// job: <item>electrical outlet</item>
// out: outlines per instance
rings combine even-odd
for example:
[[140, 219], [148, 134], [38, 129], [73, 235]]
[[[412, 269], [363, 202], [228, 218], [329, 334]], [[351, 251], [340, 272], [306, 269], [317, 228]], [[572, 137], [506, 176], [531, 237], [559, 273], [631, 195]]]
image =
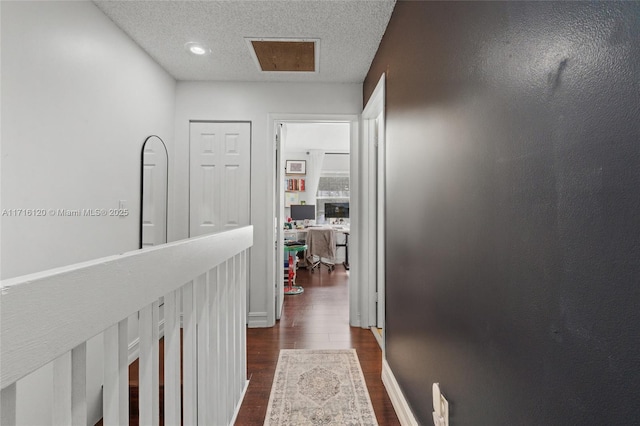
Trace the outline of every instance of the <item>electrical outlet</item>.
[[439, 383], [433, 383], [432, 387], [433, 405], [433, 420], [435, 426], [449, 426], [449, 404], [445, 397], [442, 395]]
[[449, 426], [449, 403], [441, 393], [440, 397], [441, 411], [441, 426]]

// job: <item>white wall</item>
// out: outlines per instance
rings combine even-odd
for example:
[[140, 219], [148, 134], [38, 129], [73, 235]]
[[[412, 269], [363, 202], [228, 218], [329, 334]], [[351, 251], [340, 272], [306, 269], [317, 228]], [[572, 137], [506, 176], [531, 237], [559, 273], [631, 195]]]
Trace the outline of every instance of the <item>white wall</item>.
[[[1, 278], [7, 278], [122, 252], [137, 248], [139, 236], [140, 147], [147, 136], [156, 134], [172, 147], [175, 92], [175, 81], [123, 33], [90, 2], [15, 2], [1, 1], [1, 85], [2, 89], [1, 168], [1, 209], [48, 209], [117, 208], [119, 200], [126, 200], [130, 213], [128, 217], [52, 217], [49, 213], [46, 217], [1, 216]], [[51, 367], [46, 367], [18, 384], [18, 423], [26, 425], [49, 424], [52, 388], [45, 380], [51, 377]], [[92, 425], [101, 415], [99, 406], [102, 377], [101, 339], [96, 338], [89, 343], [89, 419]], [[30, 399], [22, 399], [29, 392]]]
[[321, 149], [328, 152], [348, 152], [350, 149], [350, 127], [349, 123], [326, 123], [320, 122], [316, 123], [302, 122], [304, 123], [290, 122], [283, 125], [283, 138], [286, 142], [285, 146], [287, 150], [296, 151], [306, 151], [316, 149]]
[[254, 246], [251, 252], [249, 295], [249, 326], [273, 326], [275, 301], [271, 299], [269, 288], [273, 283], [275, 262], [272, 262], [274, 242], [273, 236], [275, 211], [273, 198], [275, 165], [273, 137], [270, 133], [269, 114], [359, 114], [362, 109], [362, 84], [246, 83], [215, 82], [179, 82], [176, 91], [175, 145], [170, 155], [174, 186], [174, 199], [170, 230], [170, 240], [184, 239], [188, 235], [189, 135], [189, 120], [252, 121], [251, 220], [254, 227]]
[[[348, 153], [350, 149], [351, 136], [350, 123], [302, 122], [289, 122], [283, 124], [282, 131], [283, 160], [306, 160], [306, 174], [305, 178], [309, 189], [316, 188], [319, 178], [327, 172], [332, 173], [336, 172], [348, 175], [349, 171], [349, 156], [327, 154], [322, 157], [321, 170], [317, 170], [315, 163], [320, 158], [316, 155], [309, 154], [314, 152], [333, 153], [339, 152]], [[300, 201], [304, 201], [308, 204], [315, 204], [316, 194], [308, 190], [299, 194]]]
[[324, 158], [322, 170], [322, 176], [339, 175], [349, 175], [350, 167], [350, 155], [334, 154], [327, 154]]
[[[313, 168], [314, 158], [309, 153], [309, 151], [283, 151], [283, 160], [306, 160], [307, 174], [298, 177], [304, 179], [309, 188], [313, 179], [318, 179], [323, 176], [349, 176], [350, 166], [350, 156], [341, 154], [325, 154], [322, 163], [322, 167], [316, 177], [313, 172]], [[299, 201], [303, 201], [307, 204], [316, 204], [316, 194], [306, 190], [299, 193]], [[290, 178], [296, 178], [299, 176], [284, 176], [285, 179]], [[289, 214], [289, 209], [287, 206], [285, 213]]]
[[[305, 179], [306, 185], [309, 185], [314, 177], [312, 172], [314, 159], [308, 153], [308, 151], [293, 151], [285, 150], [282, 156], [284, 163], [288, 160], [306, 160], [306, 174], [298, 176], [284, 176], [285, 179], [292, 178], [296, 178]], [[315, 194], [312, 194], [309, 190], [298, 192], [299, 202], [304, 202], [307, 204], [315, 204]], [[285, 212], [288, 216], [290, 208], [286, 207]]]

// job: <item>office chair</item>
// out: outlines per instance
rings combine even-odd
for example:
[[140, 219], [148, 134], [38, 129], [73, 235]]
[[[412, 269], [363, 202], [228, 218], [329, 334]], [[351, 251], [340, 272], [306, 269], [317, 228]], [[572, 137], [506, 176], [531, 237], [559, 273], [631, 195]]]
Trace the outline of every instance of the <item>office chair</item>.
[[317, 228], [308, 228], [307, 233], [306, 241], [308, 248], [306, 260], [308, 264], [307, 268], [313, 273], [316, 268], [320, 271], [321, 265], [327, 266], [329, 273], [335, 269], [335, 264], [333, 261], [336, 256], [336, 236], [335, 231], [331, 228], [319, 227]]

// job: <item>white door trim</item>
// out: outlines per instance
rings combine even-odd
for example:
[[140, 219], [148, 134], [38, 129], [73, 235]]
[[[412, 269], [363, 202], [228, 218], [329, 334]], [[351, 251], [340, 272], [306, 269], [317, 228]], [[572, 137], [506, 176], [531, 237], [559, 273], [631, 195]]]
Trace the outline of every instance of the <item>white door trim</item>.
[[274, 222], [275, 234], [275, 239], [274, 243], [276, 252], [275, 256], [277, 268], [275, 277], [276, 279], [275, 287], [276, 293], [275, 297], [276, 301], [276, 320], [280, 319], [284, 303], [284, 267], [279, 265], [284, 265], [284, 251], [280, 249], [283, 245], [284, 236], [281, 224], [283, 220], [282, 216], [284, 211], [284, 178], [282, 171], [284, 167], [283, 163], [282, 136], [282, 121], [278, 121], [274, 125], [275, 137], [276, 139], [275, 144], [276, 148], [275, 151], [276, 173], [275, 183], [276, 187], [274, 196], [275, 208], [275, 218]]
[[360, 257], [368, 267], [362, 269], [361, 282], [362, 293], [360, 302], [363, 315], [363, 326], [376, 326], [382, 328], [384, 333], [384, 299], [385, 269], [384, 218], [385, 200], [384, 190], [385, 164], [385, 75], [383, 73], [363, 111], [362, 118], [362, 127], [363, 131], [361, 159], [363, 181], [360, 186], [361, 192], [361, 204], [366, 211], [360, 216], [362, 236]]
[[[353, 114], [308, 114], [286, 113], [269, 113], [268, 118], [268, 139], [272, 145], [270, 152], [272, 157], [266, 160], [275, 165], [276, 137], [276, 126], [281, 122], [351, 122], [350, 158], [350, 189], [351, 193], [350, 210], [352, 217], [358, 217], [358, 165], [359, 125], [360, 116]], [[278, 247], [283, 247], [284, 237], [280, 223], [273, 224], [273, 220], [280, 215], [278, 203], [276, 199], [276, 189], [273, 184], [274, 180], [280, 183], [283, 179], [281, 165], [276, 169], [271, 167], [272, 173], [276, 173], [275, 178], [272, 174], [267, 181], [268, 185], [266, 196], [269, 204], [267, 211], [273, 213], [264, 215], [268, 222], [266, 229], [270, 230], [270, 237], [266, 239], [269, 246], [264, 248], [268, 254], [274, 249], [273, 244], [274, 239], [278, 242]], [[358, 262], [357, 249], [359, 241], [357, 232], [352, 225], [349, 239], [350, 251], [350, 275], [349, 284], [350, 324], [354, 326], [360, 326], [359, 297], [360, 292], [357, 278], [358, 270]], [[277, 296], [276, 291], [277, 283], [267, 282], [267, 317], [267, 326], [275, 326]], [[267, 277], [274, 277], [276, 272], [273, 268], [284, 263], [284, 259], [278, 253], [278, 261], [267, 263]], [[284, 280], [283, 268], [279, 266], [276, 280]]]

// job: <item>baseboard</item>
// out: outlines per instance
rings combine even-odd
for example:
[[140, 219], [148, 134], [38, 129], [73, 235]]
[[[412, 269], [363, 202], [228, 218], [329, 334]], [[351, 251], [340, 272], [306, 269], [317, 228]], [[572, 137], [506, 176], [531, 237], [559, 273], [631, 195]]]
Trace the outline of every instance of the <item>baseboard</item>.
[[384, 351], [384, 344], [382, 338], [382, 337], [378, 331], [377, 327], [375, 326], [371, 326], [370, 328], [375, 338], [379, 345], [380, 349]]
[[[139, 346], [140, 340], [138, 336], [137, 338], [130, 342], [128, 348], [128, 363], [130, 364], [139, 358]], [[164, 337], [164, 327], [165, 321], [164, 319], [159, 322], [159, 336], [160, 338]]]
[[129, 344], [128, 351], [128, 363], [130, 364], [139, 358], [139, 341], [140, 341], [139, 337], [135, 339]]
[[[351, 304], [350, 306], [350, 314], [349, 323], [351, 327], [356, 327], [360, 328], [361, 321], [360, 320], [360, 315], [359, 313], [355, 313], [356, 310], [352, 308]], [[365, 326], [361, 328], [369, 328]]]
[[231, 421], [228, 426], [234, 426], [238, 415], [243, 401], [249, 384], [249, 380], [248, 379], [245, 383], [244, 387], [239, 400], [234, 411], [234, 413]]
[[267, 322], [267, 312], [250, 312], [248, 315], [248, 324], [247, 324], [249, 328], [264, 328], [273, 326]]
[[382, 380], [400, 422], [402, 426], [419, 426], [419, 424], [416, 420], [399, 386], [385, 358], [383, 359], [382, 374]]

